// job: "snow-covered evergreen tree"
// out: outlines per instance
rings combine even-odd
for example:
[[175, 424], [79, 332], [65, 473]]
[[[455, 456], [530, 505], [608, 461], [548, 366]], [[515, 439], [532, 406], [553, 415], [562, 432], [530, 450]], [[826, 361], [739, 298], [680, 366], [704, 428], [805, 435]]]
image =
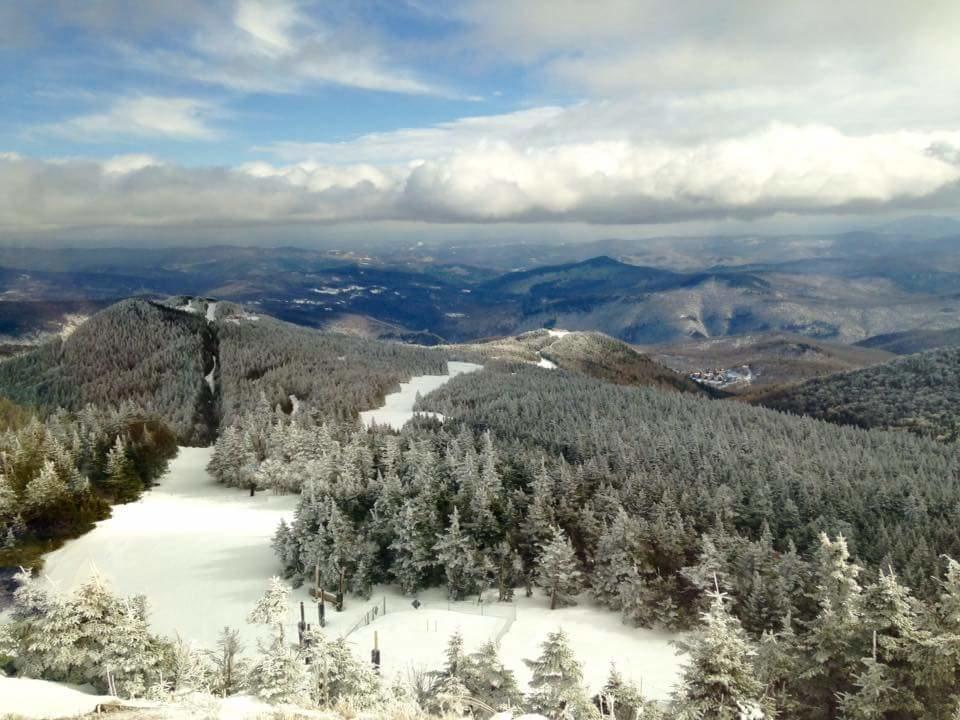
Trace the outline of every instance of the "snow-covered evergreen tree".
[[688, 655], [681, 684], [674, 697], [673, 706], [678, 718], [683, 720], [708, 717], [718, 720], [741, 720], [742, 716], [756, 717], [755, 711], [762, 706], [762, 686], [755, 674], [752, 661], [756, 651], [737, 619], [730, 614], [723, 594], [716, 590], [710, 597], [711, 606], [703, 615], [703, 625], [682, 645]]
[[634, 720], [648, 717], [648, 704], [644, 699], [639, 690], [634, 684], [624, 679], [617, 669], [615, 663], [611, 663], [610, 671], [604, 686], [598, 694], [595, 701], [604, 717], [613, 720]]
[[521, 706], [522, 697], [513, 672], [505, 667], [500, 656], [498, 645], [491, 640], [483, 644], [477, 650], [466, 657], [461, 677], [471, 696], [495, 710], [507, 710]]
[[531, 691], [527, 699], [528, 708], [536, 713], [540, 713], [552, 720], [582, 720], [599, 717], [599, 713], [588, 697], [584, 687], [582, 669], [573, 652], [567, 636], [562, 629], [549, 634], [541, 646], [541, 655], [535, 660], [523, 660], [532, 671]]
[[285, 636], [284, 627], [289, 615], [288, 600], [290, 589], [280, 577], [274, 576], [269, 582], [268, 588], [264, 595], [260, 598], [247, 618], [249, 623], [268, 625], [274, 629], [278, 641], [282, 644]]
[[127, 447], [121, 435], [117, 435], [115, 442], [108, 453], [106, 467], [107, 485], [116, 498], [123, 500], [134, 498], [141, 487], [140, 482], [127, 451]]
[[434, 547], [436, 561], [446, 572], [448, 597], [453, 600], [459, 600], [470, 594], [479, 592], [486, 584], [489, 573], [489, 565], [480, 554], [473, 539], [461, 530], [459, 511], [454, 507], [447, 530], [439, 536]]
[[312, 688], [312, 679], [304, 658], [298, 648], [285, 642], [279, 636], [266, 648], [262, 650], [248, 676], [247, 684], [258, 696], [271, 703], [284, 703], [308, 705], [310, 701]]
[[212, 668], [210, 680], [210, 692], [224, 697], [241, 692], [245, 688], [249, 675], [249, 662], [242, 656], [243, 646], [240, 641], [239, 631], [225, 626], [219, 635], [215, 650], [208, 651], [207, 655]]
[[380, 679], [371, 666], [356, 657], [344, 638], [339, 638], [331, 643], [319, 628], [311, 628], [305, 635], [305, 655], [308, 660], [312, 681], [314, 702], [322, 707], [332, 707], [345, 702], [359, 709], [371, 707], [382, 701], [383, 696]]
[[27, 483], [22, 503], [22, 509], [28, 518], [44, 514], [65, 500], [69, 494], [67, 486], [57, 473], [55, 465], [52, 461], [47, 460], [40, 469], [36, 476]]
[[552, 538], [542, 545], [537, 562], [536, 583], [551, 599], [550, 609], [555, 609], [559, 606], [572, 603], [572, 598], [583, 589], [583, 576], [572, 544], [561, 528], [554, 526], [552, 530]]

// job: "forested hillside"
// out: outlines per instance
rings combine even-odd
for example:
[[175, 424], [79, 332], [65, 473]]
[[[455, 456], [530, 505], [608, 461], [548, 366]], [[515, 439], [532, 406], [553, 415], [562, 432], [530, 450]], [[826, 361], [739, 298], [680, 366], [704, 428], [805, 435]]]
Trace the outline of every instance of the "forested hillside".
[[[785, 552], [792, 543], [802, 554], [814, 548], [819, 532], [843, 533], [855, 554], [874, 568], [891, 561], [917, 588], [928, 587], [938, 553], [959, 554], [955, 510], [960, 499], [960, 468], [953, 450], [930, 440], [895, 433], [871, 432], [786, 416], [732, 402], [704, 400], [649, 390], [622, 388], [560, 372], [543, 373], [521, 365], [500, 372], [489, 370], [457, 378], [422, 401], [421, 408], [443, 413], [449, 425], [491, 431], [508, 447], [527, 456], [520, 467], [535, 467], [541, 454], [581, 468], [583, 480], [547, 493], [559, 504], [563, 524], [581, 547], [588, 548], [597, 530], [589, 528], [593, 517], [603, 517], [614, 493], [632, 516], [663, 527], [654, 534], [674, 550], [653, 549], [644, 567], [677, 569], [690, 560], [700, 534], [721, 527], [757, 540], [767, 531], [778, 550]], [[687, 548], [671, 559], [671, 554], [686, 544]]]
[[919, 329], [873, 336], [856, 344], [864, 348], [877, 349], [894, 353], [900, 355], [906, 355], [940, 348], [960, 346], [960, 328], [952, 328], [937, 330]]
[[291, 395], [329, 417], [352, 418], [360, 410], [377, 407], [391, 388], [415, 375], [442, 374], [446, 371], [446, 354], [428, 348], [371, 340], [342, 334], [324, 333], [262, 316], [239, 312], [218, 321], [219, 376], [223, 422], [228, 425], [242, 412], [255, 406], [263, 393], [270, 406], [278, 404], [289, 410], [292, 405]]
[[401, 381], [418, 374], [442, 374], [446, 367], [446, 355], [429, 349], [316, 331], [247, 312], [239, 305], [175, 297], [166, 304], [140, 299], [125, 300], [95, 315], [65, 340], [57, 339], [26, 354], [0, 363], [0, 394], [47, 414], [60, 407], [76, 411], [89, 403], [102, 406], [131, 402], [162, 418], [185, 444], [207, 444], [215, 438], [222, 416], [228, 424], [237, 412], [254, 407], [263, 394], [271, 405], [280, 404], [290, 410], [293, 397], [307, 401], [332, 417], [353, 418], [358, 411], [378, 406], [384, 394]]
[[[501, 602], [518, 592], [543, 593], [553, 608], [572, 603], [584, 589], [630, 624], [698, 630], [688, 645], [692, 658], [682, 686], [663, 718], [694, 717], [719, 699], [749, 701], [771, 716], [817, 719], [847, 717], [850, 708], [877, 706], [876, 692], [899, 692], [883, 701], [904, 713], [876, 717], [914, 717], [919, 706], [932, 718], [951, 718], [960, 666], [942, 654], [960, 640], [959, 627], [943, 609], [960, 595], [960, 565], [941, 557], [959, 555], [960, 464], [951, 446], [909, 434], [847, 428], [740, 404], [615, 385], [567, 372], [499, 361], [476, 373], [460, 376], [421, 400], [420, 407], [444, 413], [444, 422], [422, 418], [398, 433], [368, 432], [302, 410], [291, 415], [262, 408], [239, 416], [218, 441], [209, 470], [225, 483], [301, 494], [294, 522], [281, 524], [273, 544], [290, 579], [336, 586], [342, 576], [350, 592], [368, 596], [374, 583], [394, 582], [410, 594], [441, 584], [453, 600], [491, 589]], [[743, 685], [707, 691], [716, 656], [723, 657]], [[870, 656], [874, 632], [880, 688], [866, 685], [862, 659]], [[469, 690], [484, 699], [484, 687]]]
[[812, 380], [798, 385], [775, 388], [746, 396], [748, 402], [784, 411], [867, 428], [882, 428], [904, 430], [946, 441], [956, 441], [960, 433], [960, 348], [947, 348], [918, 354], [860, 370]]
[[709, 390], [679, 373], [652, 359], [649, 355], [639, 352], [626, 343], [598, 332], [573, 332], [541, 329], [509, 337], [484, 342], [442, 347], [468, 359], [520, 361], [556, 367], [621, 385], [649, 386], [669, 390], [705, 395]]
[[141, 299], [124, 300], [93, 316], [65, 340], [56, 339], [27, 354], [0, 363], [0, 393], [20, 403], [48, 412], [60, 407], [76, 411], [88, 404], [107, 406], [129, 401], [163, 418], [185, 443], [202, 443], [212, 438], [209, 420], [212, 397], [204, 376], [212, 362], [213, 332], [204, 318]]

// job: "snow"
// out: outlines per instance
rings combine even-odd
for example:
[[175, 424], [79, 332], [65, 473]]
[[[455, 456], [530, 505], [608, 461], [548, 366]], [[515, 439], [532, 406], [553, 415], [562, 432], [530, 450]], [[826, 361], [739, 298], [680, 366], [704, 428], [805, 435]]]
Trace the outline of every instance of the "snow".
[[218, 303], [216, 301], [212, 301], [207, 304], [206, 317], [207, 321], [211, 323], [215, 322], [216, 318], [216, 308]]
[[537, 365], [542, 368], [551, 369], [556, 369], [557, 365], [553, 362], [545, 358], [541, 357]]
[[8, 714], [20, 717], [41, 720], [52, 718], [72, 717], [94, 712], [99, 704], [114, 701], [112, 697], [91, 695], [63, 685], [45, 681], [22, 678], [7, 678], [0, 674], [0, 716]]
[[[448, 373], [443, 375], [427, 375], [414, 377], [408, 382], [400, 384], [400, 390], [386, 396], [384, 405], [377, 409], [361, 412], [360, 419], [368, 429], [374, 424], [388, 426], [399, 431], [406, 422], [413, 418], [414, 414], [413, 408], [418, 394], [424, 395], [442, 386], [451, 378], [461, 374], [479, 370], [482, 366], [474, 363], [450, 361], [448, 365]], [[435, 417], [442, 420], [442, 416], [437, 413], [416, 413], [425, 416]]]
[[63, 324], [60, 331], [60, 337], [65, 340], [81, 325], [87, 320], [89, 316], [80, 314], [66, 314], [63, 319]]
[[211, 392], [211, 393], [215, 393], [215, 384], [214, 375], [216, 370], [217, 364], [217, 359], [215, 356], [213, 359], [213, 365], [211, 370], [204, 378]]
[[[205, 471], [212, 449], [183, 447], [156, 488], [136, 502], [114, 507], [112, 516], [83, 537], [71, 541], [45, 558], [45, 574], [62, 590], [73, 589], [95, 571], [105, 577], [116, 592], [147, 595], [153, 630], [171, 636], [178, 634], [202, 647], [213, 647], [223, 626], [239, 628], [248, 656], [256, 651], [256, 642], [268, 631], [245, 620], [266, 589], [270, 578], [281, 571], [269, 542], [281, 518], [291, 519], [297, 496], [277, 496], [262, 492], [251, 499], [246, 491], [217, 485]], [[649, 698], [666, 698], [679, 675], [681, 660], [669, 642], [677, 637], [665, 632], [633, 628], [621, 623], [620, 614], [606, 610], [584, 596], [577, 606], [549, 611], [549, 599], [539, 594], [527, 599], [519, 592], [514, 604], [462, 602], [449, 603], [442, 587], [421, 592], [419, 610], [394, 587], [377, 587], [370, 600], [348, 596], [343, 613], [327, 606], [327, 633], [331, 638], [345, 635], [359, 658], [368, 659], [376, 630], [381, 650], [384, 676], [405, 675], [413, 665], [432, 670], [441, 665], [448, 636], [456, 629], [464, 635], [467, 650], [475, 650], [487, 639], [500, 639], [502, 656], [523, 686], [531, 677], [522, 659], [537, 657], [544, 637], [561, 626], [567, 633], [584, 668], [586, 684], [595, 691], [603, 685], [612, 659], [622, 673], [640, 683]], [[300, 602], [305, 602], [307, 622], [315, 623], [318, 613], [305, 585], [290, 594], [287, 637], [295, 637]], [[385, 603], [387, 613], [354, 630], [373, 606]]]
[[[513, 670], [523, 689], [532, 676], [524, 660], [539, 657], [541, 644], [549, 633], [561, 628], [566, 632], [584, 671], [584, 681], [591, 693], [599, 691], [605, 683], [612, 660], [623, 675], [637, 683], [649, 699], [667, 700], [680, 675], [683, 658], [672, 644], [679, 636], [670, 632], [631, 627], [622, 623], [620, 614], [601, 607], [585, 594], [576, 606], [549, 610], [549, 599], [539, 593], [528, 599], [520, 590], [512, 603], [489, 602], [481, 609], [474, 601], [449, 602], [442, 588], [429, 589], [417, 595], [422, 607], [414, 610], [411, 598], [402, 596], [394, 587], [376, 587], [370, 602], [348, 597], [343, 613], [337, 613], [328, 608], [326, 632], [332, 636], [347, 635], [351, 647], [360, 659], [369, 659], [376, 630], [384, 677], [405, 676], [414, 668], [432, 670], [442, 665], [447, 641], [454, 630], [463, 634], [466, 651], [476, 650], [489, 639], [499, 640], [501, 656], [506, 666]], [[366, 626], [349, 632], [371, 607], [386, 602], [386, 611]], [[307, 598], [304, 588], [293, 593], [297, 600]]]
[[251, 499], [247, 491], [218, 485], [205, 471], [213, 449], [182, 447], [157, 487], [132, 504], [114, 506], [111, 518], [97, 524], [94, 530], [46, 556], [45, 573], [62, 591], [77, 587], [96, 570], [121, 594], [146, 594], [150, 603], [152, 628], [166, 635], [180, 634], [204, 646], [212, 647], [224, 625], [239, 628], [250, 651], [263, 630], [246, 624], [246, 617], [266, 588], [268, 579], [280, 569], [269, 543], [281, 519], [290, 517], [296, 504], [296, 496], [279, 496], [261, 492]]
[[[284, 710], [289, 710], [292, 717], [333, 719], [334, 715], [285, 705], [275, 706], [248, 695], [238, 695], [222, 698], [200, 693], [179, 697], [175, 702], [163, 704], [142, 700], [119, 700], [113, 697], [92, 695], [64, 684], [47, 681], [22, 678], [6, 678], [0, 675], [0, 718], [8, 715], [31, 720], [51, 720], [75, 717], [94, 713], [101, 704], [125, 708], [144, 708], [148, 717], [166, 720], [191, 720], [204, 717], [210, 720], [257, 720], [268, 717], [279, 717]], [[370, 718], [367, 714], [357, 718]]]
[[547, 332], [552, 337], [556, 337], [560, 338], [570, 334], [571, 331], [567, 330], [553, 329], [548, 329]]
[[350, 285], [340, 288], [327, 286], [319, 288], [311, 288], [311, 292], [326, 295], [336, 295], [357, 292], [361, 292], [368, 289], [366, 286]]

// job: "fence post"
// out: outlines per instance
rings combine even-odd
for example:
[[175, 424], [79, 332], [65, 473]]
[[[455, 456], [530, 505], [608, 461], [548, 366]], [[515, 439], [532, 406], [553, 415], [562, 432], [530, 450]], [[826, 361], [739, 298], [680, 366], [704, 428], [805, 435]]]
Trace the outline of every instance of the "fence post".
[[374, 631], [374, 647], [371, 653], [371, 661], [375, 672], [379, 674], [380, 670], [381, 658], [380, 650], [378, 644], [378, 635], [377, 631]]

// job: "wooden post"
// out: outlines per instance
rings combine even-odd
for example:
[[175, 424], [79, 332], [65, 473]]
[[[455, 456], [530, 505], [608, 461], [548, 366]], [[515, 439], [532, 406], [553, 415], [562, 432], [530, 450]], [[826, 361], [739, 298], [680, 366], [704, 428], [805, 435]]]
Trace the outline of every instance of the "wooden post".
[[375, 672], [379, 674], [381, 661], [381, 656], [378, 644], [378, 635], [377, 631], [374, 631], [374, 647], [371, 653], [371, 661]]
[[320, 587], [320, 582], [319, 578], [320, 574], [320, 568], [318, 562], [315, 567], [315, 597], [322, 597], [322, 591]]
[[322, 593], [318, 605], [318, 616], [320, 627], [323, 628], [325, 627], [325, 599]]

